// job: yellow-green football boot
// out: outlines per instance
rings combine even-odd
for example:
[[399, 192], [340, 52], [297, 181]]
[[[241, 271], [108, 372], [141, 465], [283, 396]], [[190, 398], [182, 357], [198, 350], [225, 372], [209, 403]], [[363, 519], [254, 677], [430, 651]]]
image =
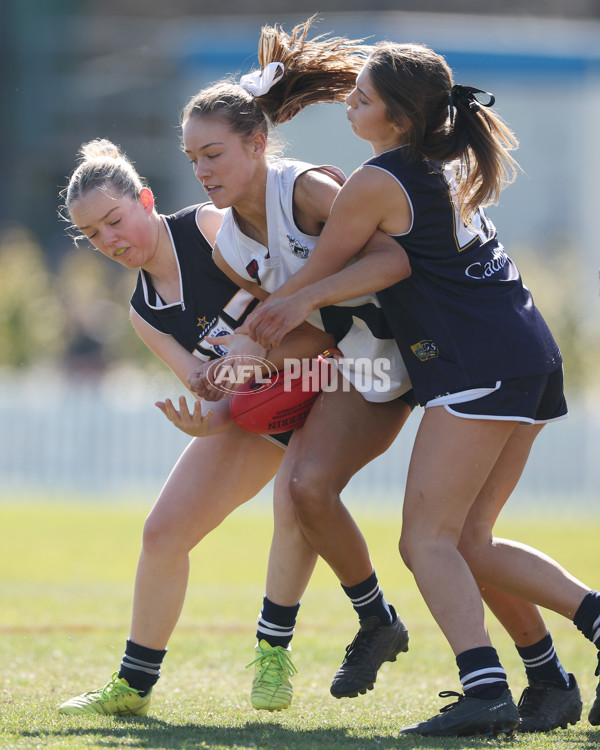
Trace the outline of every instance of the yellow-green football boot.
[[119, 677], [116, 671], [109, 682], [101, 688], [72, 698], [61, 705], [57, 711], [61, 714], [79, 715], [92, 714], [117, 715], [122, 716], [145, 715], [149, 708], [151, 700], [151, 690], [143, 697], [139, 696], [139, 691], [129, 686], [127, 680]]
[[293, 689], [290, 678], [298, 672], [290, 657], [291, 647], [286, 649], [281, 646], [272, 647], [267, 641], [262, 640], [255, 646], [256, 658], [246, 667], [255, 666], [255, 673], [252, 686], [251, 697], [252, 706], [256, 709], [275, 711], [288, 708], [292, 701]]

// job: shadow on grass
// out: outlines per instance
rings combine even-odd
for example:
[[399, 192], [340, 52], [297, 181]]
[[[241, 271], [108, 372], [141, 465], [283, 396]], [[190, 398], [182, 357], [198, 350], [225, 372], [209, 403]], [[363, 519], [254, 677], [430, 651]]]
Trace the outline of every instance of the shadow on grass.
[[[279, 724], [249, 721], [240, 726], [231, 727], [197, 724], [174, 724], [150, 717], [117, 718], [111, 727], [72, 727], [59, 731], [20, 731], [22, 737], [38, 740], [61, 737], [74, 743], [76, 737], [85, 738], [85, 747], [96, 738], [96, 747], [122, 747], [126, 745], [144, 748], [166, 749], [175, 748], [195, 748], [244, 747], [268, 750], [306, 749], [317, 750], [335, 750], [339, 748], [362, 750], [366, 747], [389, 748], [479, 748], [500, 747], [529, 748], [531, 735], [515, 735], [511, 738], [502, 737], [497, 739], [482, 737], [450, 738], [399, 737], [396, 733], [380, 733], [363, 729], [362, 736], [352, 736], [350, 728], [325, 728], [305, 729], [283, 727]], [[558, 739], [561, 748], [580, 750], [587, 748], [598, 748], [599, 732], [592, 730], [578, 732], [572, 735], [567, 729], [560, 738], [554, 732], [543, 735], [550, 741], [547, 747], [556, 747], [555, 743]]]

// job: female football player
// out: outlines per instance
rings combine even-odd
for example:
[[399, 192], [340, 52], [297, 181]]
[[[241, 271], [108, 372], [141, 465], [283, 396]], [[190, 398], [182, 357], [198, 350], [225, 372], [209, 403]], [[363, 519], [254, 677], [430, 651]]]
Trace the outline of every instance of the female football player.
[[[276, 64], [263, 74], [249, 75], [239, 84], [224, 82], [203, 90], [189, 101], [182, 116], [182, 145], [214, 206], [227, 209], [212, 258], [239, 286], [261, 296], [273, 290], [306, 261], [327, 218], [343, 178], [338, 169], [285, 159], [268, 158], [268, 125], [283, 122], [293, 113], [296, 103], [286, 112], [277, 109], [277, 100], [266, 110], [270, 85], [277, 80], [279, 69]], [[314, 425], [306, 429], [314, 449], [311, 458], [316, 502], [340, 507], [340, 524], [330, 543], [344, 549], [344, 554], [353, 560], [352, 568], [339, 577], [360, 618], [361, 628], [332, 684], [331, 691], [336, 697], [352, 697], [372, 687], [380, 664], [393, 659], [408, 646], [405, 628], [393, 609], [384, 602], [364, 538], [339, 498], [342, 490], [357, 471], [389, 446], [414, 405], [405, 367], [373, 294], [318, 313], [310, 322], [332, 334], [343, 354], [343, 373], [338, 375], [338, 388], [321, 394], [311, 412]], [[258, 631], [257, 680], [262, 673], [265, 647], [286, 647], [290, 634], [279, 636], [269, 624], [282, 606], [298, 608], [298, 602], [283, 602], [270, 592], [268, 583]], [[328, 66], [333, 76], [339, 70], [339, 87], [343, 90], [352, 74], [347, 62], [352, 59], [355, 71], [361, 67], [363, 56], [334, 38], [321, 41], [320, 52], [327, 48]], [[296, 530], [297, 520], [289, 517], [287, 465], [284, 460], [276, 479], [274, 507], [279, 526], [290, 521]], [[306, 28], [296, 28], [290, 38], [288, 62], [307, 49]], [[390, 262], [408, 268], [393, 242], [383, 236], [373, 242], [385, 241], [390, 251]], [[185, 411], [170, 414], [173, 422], [190, 430], [194, 416]], [[268, 579], [279, 576], [277, 557], [271, 557]], [[376, 374], [371, 364], [380, 359], [388, 368], [382, 377]], [[327, 90], [312, 97], [310, 101], [333, 100], [336, 95]], [[195, 385], [197, 392], [205, 393], [202, 378]], [[204, 369], [201, 377], [215, 377]], [[298, 438], [291, 438], [290, 452]]]
[[[437, 716], [403, 731], [431, 735], [513, 732], [520, 714], [512, 699], [501, 664], [486, 631], [480, 589], [511, 634], [530, 621], [538, 635], [541, 620], [529, 601], [564, 614], [600, 648], [600, 595], [572, 577], [554, 561], [527, 546], [493, 537], [493, 525], [525, 465], [533, 440], [544, 424], [567, 416], [562, 384], [562, 365], [559, 349], [481, 206], [494, 200], [515, 167], [509, 150], [517, 144], [511, 132], [493, 112], [483, 111], [478, 89], [455, 85], [445, 60], [422, 45], [376, 44], [348, 97], [348, 117], [355, 135], [370, 142], [375, 155], [352, 175], [338, 194], [330, 217], [308, 262], [274, 297], [296, 292], [289, 300], [270, 301], [250, 317], [248, 328], [261, 345], [274, 345], [295, 319], [302, 320], [322, 306], [373, 288], [359, 283], [362, 263], [373, 264], [377, 253], [306, 289], [301, 288], [344, 267], [376, 229], [384, 230], [407, 250], [412, 274], [388, 279], [378, 295], [425, 411], [416, 439], [407, 480], [400, 550], [430, 609], [455, 652], [463, 693]], [[522, 728], [533, 731], [577, 720], [582, 707], [574, 678], [559, 668], [549, 637], [538, 639], [524, 655], [534, 669], [545, 661], [553, 667], [550, 681], [537, 672], [521, 700], [537, 715]], [[341, 574], [350, 564], [328, 538], [337, 526], [335, 514], [326, 515], [313, 501], [303, 461], [291, 468], [291, 492], [304, 533], [313, 546]], [[589, 716], [590, 723], [600, 723], [600, 701], [598, 696]], [[262, 67], [279, 59], [274, 45], [263, 59]], [[324, 65], [317, 85], [323, 86], [328, 74]], [[279, 85], [287, 86], [285, 71]]]

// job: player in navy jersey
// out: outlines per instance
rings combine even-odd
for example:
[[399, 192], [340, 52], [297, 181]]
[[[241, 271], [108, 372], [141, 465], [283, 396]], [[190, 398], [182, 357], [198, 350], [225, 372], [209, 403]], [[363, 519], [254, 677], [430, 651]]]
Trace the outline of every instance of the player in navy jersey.
[[[185, 386], [200, 362], [212, 362], [226, 352], [223, 343], [256, 304], [256, 298], [226, 277], [212, 261], [212, 244], [224, 216], [211, 204], [190, 206], [169, 217], [157, 214], [152, 193], [126, 157], [110, 142], [101, 140], [82, 145], [80, 162], [65, 191], [64, 215], [80, 238], [87, 237], [100, 252], [125, 267], [139, 269], [138, 280], [131, 302], [131, 323], [146, 345], [173, 370]], [[153, 684], [157, 682], [167, 643], [179, 617], [186, 591], [190, 550], [233, 509], [254, 496], [277, 472], [289, 435], [255, 436], [232, 425], [225, 400], [205, 414], [197, 401], [191, 415], [182, 396], [178, 412], [169, 400], [156, 404], [177, 426], [195, 437], [176, 464], [146, 522], [136, 581], [131, 628], [120, 670], [104, 688], [72, 698], [60, 707], [60, 713], [144, 714], [148, 711]], [[287, 707], [293, 698], [289, 676], [295, 671], [287, 649], [279, 644], [291, 641], [298, 604], [315, 565], [316, 555], [297, 528], [294, 515], [280, 501], [275, 520], [267, 592], [280, 604], [265, 602], [259, 628], [265, 631], [259, 693], [253, 690], [253, 705], [270, 710]], [[288, 340], [292, 357], [313, 356], [334, 342], [330, 336], [310, 326], [302, 326]], [[407, 634], [399, 618], [390, 626], [372, 627], [369, 637], [383, 658], [406, 648]], [[354, 675], [354, 690], [364, 692], [372, 686], [382, 659], [368, 673]], [[408, 416], [411, 407], [405, 403], [389, 421], [395, 426]], [[274, 351], [272, 363], [281, 367], [286, 353]], [[387, 607], [375, 578], [377, 606]]]
[[[88, 238], [99, 251], [126, 268], [139, 269], [138, 281], [131, 300], [131, 322], [142, 340], [188, 387], [187, 377], [204, 361], [213, 361], [225, 352], [219, 342], [240, 324], [258, 300], [231, 281], [212, 262], [212, 246], [223, 215], [211, 204], [191, 206], [167, 217], [156, 213], [153, 195], [127, 158], [110, 142], [102, 139], [82, 145], [80, 164], [72, 175], [65, 193], [65, 217], [73, 223], [72, 232]], [[72, 698], [60, 707], [61, 714], [146, 714], [169, 639], [177, 622], [185, 597], [189, 566], [189, 552], [235, 508], [254, 497], [275, 475], [285, 451], [277, 441], [290, 436], [256, 436], [232, 425], [225, 400], [203, 416], [198, 404], [194, 421], [197, 437], [191, 441], [174, 467], [146, 521], [136, 579], [131, 628], [120, 670], [104, 688]], [[310, 577], [316, 558], [294, 529], [292, 517], [282, 526], [275, 524], [280, 547], [272, 552], [280, 576], [268, 585], [278, 599], [298, 601]], [[289, 339], [293, 356], [313, 356], [333, 343], [330, 336], [306, 326]], [[170, 405], [159, 404], [164, 413]], [[274, 364], [281, 354], [274, 352]]]
[[[493, 97], [471, 87], [455, 85], [445, 60], [423, 45], [381, 43], [374, 46], [348, 98], [348, 118], [356, 135], [372, 144], [375, 156], [354, 172], [339, 193], [324, 230], [307, 264], [267, 302], [250, 315], [246, 327], [262, 346], [273, 346], [290, 327], [324, 305], [373, 290], [375, 274], [361, 285], [360, 280], [377, 265], [377, 251], [345, 268], [376, 228], [385, 231], [407, 250], [411, 275], [394, 277], [383, 253], [380, 257], [381, 283], [379, 297], [425, 411], [414, 446], [406, 489], [400, 549], [431, 611], [455, 652], [463, 693], [437, 716], [403, 730], [403, 734], [446, 735], [510, 733], [520, 724], [521, 731], [537, 731], [576, 722], [582, 710], [575, 678], [562, 670], [534, 603], [565, 615], [600, 649], [600, 594], [572, 577], [558, 564], [529, 547], [493, 537], [494, 522], [521, 475], [534, 439], [545, 423], [566, 417], [560, 351], [482, 206], [495, 200], [516, 166], [510, 154], [517, 140], [494, 112], [481, 106], [493, 104]], [[519, 647], [530, 681], [517, 709], [485, 626], [481, 593], [518, 643], [536, 632], [540, 640]], [[592, 724], [600, 724], [600, 691], [588, 717]]]

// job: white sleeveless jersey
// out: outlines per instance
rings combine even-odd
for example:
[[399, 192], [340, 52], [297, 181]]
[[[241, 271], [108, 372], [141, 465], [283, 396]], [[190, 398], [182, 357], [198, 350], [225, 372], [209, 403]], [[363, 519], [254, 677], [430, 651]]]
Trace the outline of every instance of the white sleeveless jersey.
[[[270, 293], [282, 286], [288, 278], [301, 268], [318, 240], [317, 236], [304, 234], [295, 224], [293, 210], [294, 181], [302, 174], [312, 169], [323, 171], [342, 185], [345, 179], [343, 173], [335, 167], [325, 166], [319, 167], [300, 161], [284, 159], [269, 163], [266, 188], [266, 204], [268, 231], [268, 248], [245, 235], [239, 228], [231, 208], [227, 210], [216, 239], [219, 250], [225, 260], [238, 275], [257, 284]], [[384, 318], [376, 294], [364, 296], [316, 311], [308, 319], [309, 324], [333, 334], [344, 357], [338, 364], [340, 371], [368, 401], [381, 402], [395, 399], [410, 390], [411, 384], [399, 350]]]

